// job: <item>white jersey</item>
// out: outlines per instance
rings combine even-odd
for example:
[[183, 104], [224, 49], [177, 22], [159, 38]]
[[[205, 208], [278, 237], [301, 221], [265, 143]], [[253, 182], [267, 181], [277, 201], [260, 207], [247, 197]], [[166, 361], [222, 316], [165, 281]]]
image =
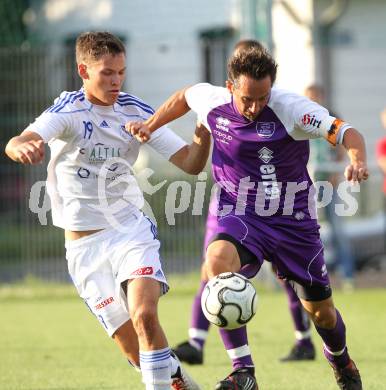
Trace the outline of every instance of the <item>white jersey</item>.
[[[93, 104], [86, 99], [83, 89], [73, 92], [63, 92], [53, 105], [25, 129], [37, 133], [50, 145], [51, 157], [48, 167], [47, 189], [51, 199], [53, 224], [64, 229], [76, 231], [102, 229], [108, 227], [110, 223], [106, 215], [114, 214], [114, 218], [123, 221], [142, 205], [142, 196], [131, 167], [137, 159], [141, 143], [125, 131], [125, 123], [131, 120], [145, 120], [154, 113], [153, 109], [137, 97], [122, 92], [113, 106], [102, 106]], [[167, 127], [162, 127], [152, 134], [151, 140], [147, 144], [169, 161], [171, 156], [187, 144]]]

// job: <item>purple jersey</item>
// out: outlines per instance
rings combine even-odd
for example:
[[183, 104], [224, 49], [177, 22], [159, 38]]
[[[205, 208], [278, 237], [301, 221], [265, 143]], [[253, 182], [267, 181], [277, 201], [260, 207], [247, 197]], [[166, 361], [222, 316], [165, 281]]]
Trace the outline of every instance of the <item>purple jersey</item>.
[[287, 216], [286, 219], [309, 220], [316, 217], [314, 197], [310, 190], [312, 183], [306, 167], [309, 155], [309, 138], [323, 137], [336, 119], [330, 116], [326, 109], [302, 96], [273, 87], [268, 104], [254, 121], [250, 121], [239, 113], [232, 100], [232, 96], [226, 88], [216, 87], [209, 84], [198, 84], [186, 90], [187, 103], [198, 115], [200, 121], [211, 130], [214, 141], [212, 160], [213, 177], [222, 189], [219, 198], [219, 215], [223, 216], [233, 211], [237, 215], [253, 212], [260, 216]]

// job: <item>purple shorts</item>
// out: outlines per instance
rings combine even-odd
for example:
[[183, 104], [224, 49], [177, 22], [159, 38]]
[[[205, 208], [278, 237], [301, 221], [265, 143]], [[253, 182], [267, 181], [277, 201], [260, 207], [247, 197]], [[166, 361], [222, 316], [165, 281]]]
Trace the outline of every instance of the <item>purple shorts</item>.
[[250, 278], [256, 275], [265, 259], [274, 264], [277, 270], [277, 277], [292, 280], [305, 287], [318, 287], [327, 288], [330, 284], [324, 259], [322, 243], [320, 239], [319, 226], [315, 220], [299, 221], [291, 217], [262, 217], [250, 214], [240, 215], [229, 214], [223, 217], [217, 217], [209, 212], [207, 222], [207, 229], [205, 237], [205, 249], [217, 234], [222, 233], [228, 234], [238, 241], [256, 256], [256, 261], [252, 264], [246, 264], [239, 272]]

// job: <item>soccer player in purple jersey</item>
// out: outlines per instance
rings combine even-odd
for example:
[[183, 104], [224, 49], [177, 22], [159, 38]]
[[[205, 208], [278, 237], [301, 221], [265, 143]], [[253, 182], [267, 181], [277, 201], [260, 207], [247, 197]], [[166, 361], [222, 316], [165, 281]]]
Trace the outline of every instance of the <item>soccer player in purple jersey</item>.
[[[192, 304], [191, 313], [191, 320], [188, 332], [190, 339], [179, 344], [174, 348], [174, 351], [181, 361], [191, 364], [203, 364], [203, 352], [210, 325], [201, 308], [201, 296], [208, 279], [205, 268], [205, 263], [203, 263], [201, 269], [201, 279], [199, 287]], [[287, 295], [288, 301], [288, 305], [295, 329], [295, 337], [296, 341], [288, 354], [279, 360], [283, 362], [315, 360], [315, 348], [311, 338], [311, 325], [310, 320], [292, 286], [287, 280], [279, 280]], [[216, 200], [214, 197], [210, 202], [205, 231], [203, 259], [205, 259], [205, 251], [217, 226], [217, 216], [209, 211], [216, 206]], [[232, 55], [236, 55], [242, 51], [253, 49], [265, 49], [259, 41], [246, 39], [240, 41], [236, 44]]]
[[[153, 131], [192, 110], [198, 114], [199, 119], [211, 132], [213, 137], [212, 170], [214, 179], [220, 189], [217, 212], [218, 224], [207, 248], [205, 262], [209, 279], [223, 272], [239, 272], [243, 266], [249, 266], [250, 277], [257, 273], [264, 259], [270, 260], [275, 266], [279, 277], [290, 281], [324, 342], [324, 353], [332, 367], [340, 389], [358, 390], [363, 389], [359, 372], [349, 355], [346, 343], [346, 329], [342, 318], [334, 305], [316, 218], [315, 191], [306, 167], [309, 155], [309, 138], [322, 138], [334, 145], [342, 143], [346, 149], [350, 161], [345, 170], [346, 180], [358, 183], [369, 178], [364, 141], [360, 133], [349, 124], [340, 119], [330, 116], [326, 109], [304, 97], [273, 86], [276, 77], [277, 65], [266, 50], [252, 49], [232, 57], [228, 64], [228, 79], [226, 88], [218, 87], [204, 83], [185, 88], [175, 93], [145, 122], [129, 122], [125, 127], [142, 142], [149, 140]], [[215, 385], [217, 389], [257, 389], [254, 366], [249, 349], [246, 326], [233, 330], [219, 329], [222, 339], [229, 356], [233, 358], [233, 372]]]

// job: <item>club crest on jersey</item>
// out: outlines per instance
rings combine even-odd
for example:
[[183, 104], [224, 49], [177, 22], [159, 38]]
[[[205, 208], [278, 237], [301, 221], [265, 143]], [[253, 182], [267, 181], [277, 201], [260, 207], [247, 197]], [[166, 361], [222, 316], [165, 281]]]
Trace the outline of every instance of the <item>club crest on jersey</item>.
[[125, 125], [121, 125], [120, 128], [121, 134], [125, 139], [130, 140], [134, 137], [126, 130]]
[[262, 147], [258, 152], [259, 158], [266, 164], [267, 164], [272, 160], [273, 156], [273, 151], [265, 147]]
[[221, 116], [217, 117], [216, 118], [216, 128], [227, 132], [228, 130], [229, 132], [229, 126], [231, 122], [230, 120]]
[[258, 135], [263, 138], [271, 138], [275, 131], [275, 123], [273, 122], [257, 122], [256, 125], [256, 130]]

